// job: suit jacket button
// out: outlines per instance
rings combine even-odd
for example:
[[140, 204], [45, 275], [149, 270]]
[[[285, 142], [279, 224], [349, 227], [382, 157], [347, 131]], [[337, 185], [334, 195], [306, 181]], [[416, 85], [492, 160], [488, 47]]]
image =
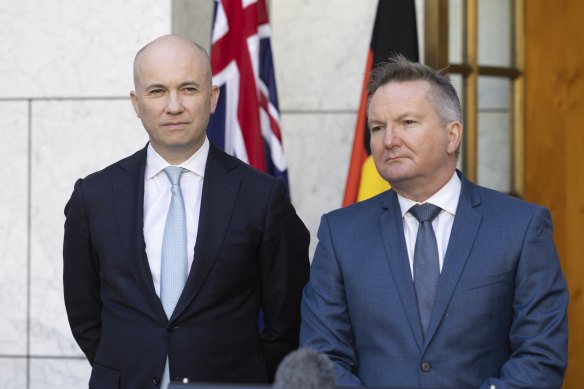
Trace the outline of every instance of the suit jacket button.
[[429, 372], [431, 370], [431, 366], [430, 363], [426, 362], [422, 362], [421, 366], [420, 366], [422, 371], [425, 372]]
[[178, 326], [168, 326], [167, 329], [168, 332], [175, 332], [178, 328]]
[[156, 376], [154, 376], [153, 379], [153, 381], [152, 381], [154, 385], [159, 385], [160, 383], [160, 378]]

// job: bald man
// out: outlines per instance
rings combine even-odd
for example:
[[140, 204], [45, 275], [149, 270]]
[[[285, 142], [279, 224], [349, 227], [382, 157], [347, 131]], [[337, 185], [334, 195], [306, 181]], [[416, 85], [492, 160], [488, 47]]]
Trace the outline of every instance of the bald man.
[[[165, 388], [170, 380], [218, 382], [270, 382], [282, 357], [298, 346], [300, 297], [309, 272], [308, 252], [309, 234], [290, 202], [283, 182], [254, 169], [214, 147], [205, 136], [208, 121], [216, 106], [219, 90], [213, 86], [208, 55], [199, 45], [174, 35], [167, 35], [154, 40], [139, 51], [134, 62], [135, 91], [130, 92], [132, 104], [150, 139], [146, 147], [104, 169], [76, 182], [73, 193], [65, 208], [64, 261], [64, 297], [72, 333], [93, 368], [88, 387], [99, 389], [141, 389], [160, 386]], [[258, 327], [258, 313], [261, 308], [264, 322]], [[171, 172], [177, 172], [178, 182], [173, 182]], [[175, 271], [185, 276], [168, 276]]]

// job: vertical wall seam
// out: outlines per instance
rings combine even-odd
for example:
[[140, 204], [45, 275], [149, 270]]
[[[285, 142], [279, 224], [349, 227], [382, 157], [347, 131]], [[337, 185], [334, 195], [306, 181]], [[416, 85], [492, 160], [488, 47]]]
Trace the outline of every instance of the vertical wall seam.
[[30, 343], [31, 335], [31, 274], [31, 218], [32, 212], [31, 208], [32, 202], [32, 187], [32, 131], [32, 99], [28, 99], [28, 129], [27, 182], [27, 239], [26, 243], [27, 271], [27, 284], [26, 308], [27, 312], [26, 327], [26, 388], [30, 389], [30, 376], [31, 362], [30, 355], [31, 347]]

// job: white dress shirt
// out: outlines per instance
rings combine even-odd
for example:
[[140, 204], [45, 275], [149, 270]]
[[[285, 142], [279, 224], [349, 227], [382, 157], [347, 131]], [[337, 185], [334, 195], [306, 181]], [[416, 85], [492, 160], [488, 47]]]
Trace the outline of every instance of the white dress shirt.
[[[145, 172], [144, 203], [144, 236], [146, 247], [146, 251], [156, 293], [160, 297], [160, 275], [162, 240], [169, 206], [171, 199], [170, 182], [163, 170], [170, 165], [149, 144], [147, 150], [147, 158]], [[185, 206], [187, 231], [188, 271], [190, 271], [194, 256], [194, 248], [197, 237], [204, 175], [209, 148], [209, 142], [206, 137], [204, 143], [198, 151], [186, 161], [178, 165], [186, 169], [181, 176], [180, 184]]]
[[[449, 182], [436, 193], [424, 202], [439, 206], [442, 210], [431, 223], [436, 236], [439, 256], [439, 267], [441, 272], [443, 267], [444, 257], [447, 249], [461, 190], [461, 180], [455, 172]], [[403, 219], [404, 234], [408, 253], [410, 267], [413, 280], [413, 261], [415, 245], [419, 224], [416, 218], [408, 212], [410, 208], [419, 203], [404, 197], [398, 194], [398, 199], [400, 206]]]

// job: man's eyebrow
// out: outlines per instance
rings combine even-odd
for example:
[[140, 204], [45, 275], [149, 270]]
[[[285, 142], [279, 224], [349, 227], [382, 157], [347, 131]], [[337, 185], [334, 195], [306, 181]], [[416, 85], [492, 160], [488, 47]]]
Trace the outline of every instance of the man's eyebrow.
[[199, 82], [193, 81], [186, 81], [182, 83], [181, 82], [180, 87], [189, 86], [195, 86], [199, 88], [203, 87], [202, 86]]
[[402, 120], [407, 117], [417, 118], [421, 116], [420, 115], [415, 113], [416, 112], [411, 111], [407, 111], [397, 116], [396, 120], [397, 118], [398, 122], [400, 120]]
[[[197, 88], [200, 89], [202, 88], [202, 84], [198, 82], [194, 81], [184, 81], [186, 82], [182, 82], [179, 86], [181, 88], [188, 86], [192, 86]], [[149, 85], [145, 87], [145, 90], [158, 89], [167, 89], [167, 86], [161, 83], [155, 83]]]
[[366, 123], [367, 125], [376, 124], [383, 124], [384, 121], [380, 119], [372, 118], [368, 118], [367, 122]]
[[165, 85], [158, 83], [154, 84], [152, 84], [148, 85], [145, 89], [147, 90], [152, 89], [156, 89], [160, 88], [165, 89], [166, 87]]

